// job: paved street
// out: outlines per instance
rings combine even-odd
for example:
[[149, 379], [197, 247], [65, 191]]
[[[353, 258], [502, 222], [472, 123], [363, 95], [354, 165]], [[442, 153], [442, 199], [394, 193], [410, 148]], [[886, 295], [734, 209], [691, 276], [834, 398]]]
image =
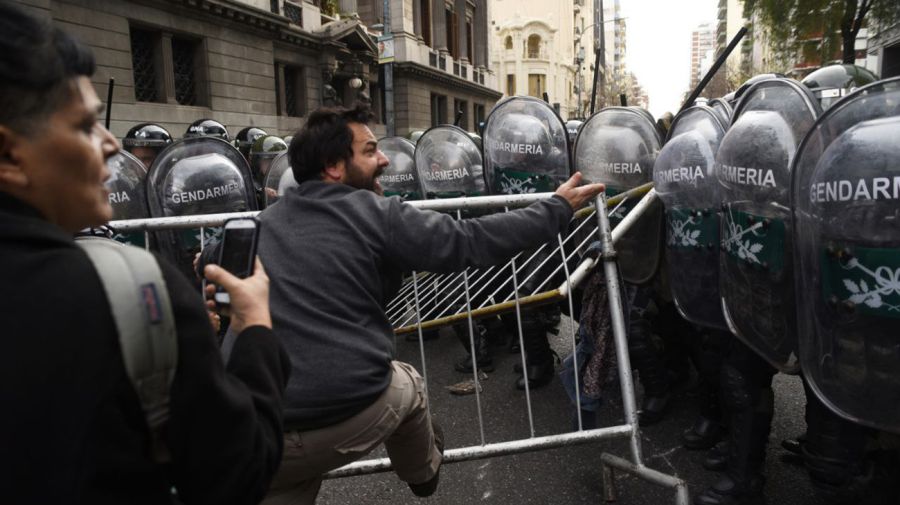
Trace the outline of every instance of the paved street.
[[[599, 457], [604, 450], [627, 458], [627, 445], [624, 439], [575, 447], [448, 465], [442, 468], [440, 489], [427, 503], [439, 505], [479, 503], [514, 504], [602, 504], [602, 490]], [[770, 504], [819, 505], [804, 470], [781, 461], [780, 439], [803, 431], [803, 392], [798, 378], [778, 375], [776, 379], [776, 415], [768, 450], [766, 495]], [[453, 335], [445, 330], [440, 339], [425, 342], [432, 408], [444, 428], [448, 449], [480, 443], [475, 396], [453, 396], [444, 387], [464, 379], [465, 375], [453, 371], [452, 362], [465, 352]], [[663, 422], [644, 430], [642, 436], [646, 464], [661, 471], [678, 475], [688, 481], [692, 495], [714, 482], [716, 475], [706, 471], [700, 465], [702, 453], [683, 450], [678, 441], [679, 433], [692, 422], [695, 410], [689, 386], [677, 390], [669, 415]], [[488, 443], [528, 437], [529, 432], [524, 393], [515, 390], [513, 367], [520, 356], [507, 354], [504, 349], [495, 348], [496, 371], [484, 382], [483, 403], [485, 438]], [[318, 500], [319, 505], [426, 503], [415, 498], [404, 484], [391, 473], [326, 481]], [[535, 431], [538, 436], [565, 432], [571, 428], [570, 407], [557, 378], [552, 384], [533, 393]], [[623, 505], [672, 503], [674, 494], [628, 475], [617, 474], [619, 502]], [[602, 421], [604, 426], [622, 423], [621, 406], [617, 391], [603, 410]], [[420, 366], [418, 344], [399, 339], [398, 346], [399, 358]], [[566, 354], [568, 336], [564, 320], [563, 329], [553, 347], [562, 355]]]

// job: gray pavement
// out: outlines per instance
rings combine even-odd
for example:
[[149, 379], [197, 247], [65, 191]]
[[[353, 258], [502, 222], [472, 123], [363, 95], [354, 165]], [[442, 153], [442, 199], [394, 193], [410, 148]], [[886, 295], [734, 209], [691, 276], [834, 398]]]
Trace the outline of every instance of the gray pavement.
[[[446, 465], [442, 468], [440, 488], [428, 501], [415, 498], [404, 483], [390, 473], [325, 481], [318, 501], [318, 505], [427, 503], [437, 505], [486, 503], [503, 504], [604, 504], [599, 455], [607, 451], [623, 457], [628, 457], [627, 441], [616, 440], [547, 451]], [[799, 378], [779, 374], [775, 379], [776, 413], [768, 446], [766, 495], [770, 504], [799, 505], [819, 505], [804, 469], [781, 461], [780, 439], [803, 432], [804, 395]], [[448, 449], [480, 443], [475, 396], [453, 396], [444, 387], [470, 377], [453, 371], [452, 362], [465, 352], [449, 330], [443, 330], [440, 339], [425, 342], [429, 390], [433, 411], [444, 429]], [[692, 496], [713, 483], [717, 476], [701, 468], [702, 452], [685, 451], [679, 444], [679, 434], [692, 423], [696, 411], [689, 384], [677, 389], [667, 417], [662, 423], [643, 429], [642, 435], [645, 463], [652, 468], [681, 477], [687, 481]], [[488, 443], [529, 437], [530, 433], [524, 393], [514, 389], [513, 365], [521, 358], [501, 348], [494, 348], [496, 369], [483, 384], [482, 398], [485, 438]], [[532, 392], [535, 434], [539, 436], [570, 431], [572, 425], [570, 405], [558, 378], [548, 386]], [[674, 503], [674, 493], [625, 474], [617, 474], [618, 503], [623, 505]], [[601, 424], [607, 426], [623, 423], [620, 393], [615, 389], [602, 410]], [[414, 364], [421, 370], [418, 343], [397, 339], [398, 358]], [[561, 356], [569, 353], [569, 336], [565, 318], [559, 335], [552, 344]], [[383, 449], [371, 456], [384, 457]]]

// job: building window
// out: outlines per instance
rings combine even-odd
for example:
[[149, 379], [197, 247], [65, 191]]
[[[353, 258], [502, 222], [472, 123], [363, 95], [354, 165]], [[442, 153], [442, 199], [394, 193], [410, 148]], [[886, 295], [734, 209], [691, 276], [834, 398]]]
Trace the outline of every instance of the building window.
[[208, 90], [207, 75], [205, 71], [206, 59], [202, 40], [174, 35], [165, 32], [132, 26], [130, 30], [135, 100], [142, 102], [177, 103], [181, 105], [198, 106], [208, 105]]
[[159, 34], [150, 31], [132, 28], [130, 36], [131, 43], [135, 100], [142, 102], [162, 102], [164, 94], [161, 88], [161, 70], [159, 66], [160, 58], [156, 57], [161, 54]]
[[473, 104], [474, 114], [474, 120], [475, 124], [474, 125], [477, 132], [480, 128], [481, 124], [485, 119], [485, 106], [482, 104]]
[[511, 36], [507, 36], [505, 40], [505, 49], [508, 50], [512, 50], [513, 48], [513, 40]]
[[196, 64], [196, 57], [200, 45], [198, 41], [194, 40], [179, 38], [172, 38], [172, 52], [176, 102], [181, 105], [198, 105], [197, 93]]
[[431, 0], [417, 0], [420, 5], [419, 11], [420, 17], [420, 34], [425, 44], [431, 46], [432, 42], [431, 33], [432, 16], [431, 11]]
[[507, 94], [509, 96], [514, 96], [516, 93], [516, 79], [514, 74], [507, 74], [506, 88]]
[[529, 88], [528, 95], [534, 97], [543, 99], [543, 94], [546, 88], [545, 77], [543, 74], [529, 74]]
[[445, 17], [447, 33], [447, 42], [449, 53], [453, 59], [458, 60], [460, 56], [459, 53], [459, 30], [457, 17], [451, 5], [445, 5]]
[[302, 117], [305, 113], [306, 97], [305, 76], [303, 67], [282, 64], [276, 63], [276, 95], [278, 102], [277, 106], [280, 115], [294, 117]]
[[442, 95], [431, 94], [431, 120], [432, 126], [439, 126], [437, 125], [447, 124], [447, 97]]
[[302, 10], [300, 6], [292, 2], [284, 1], [284, 16], [288, 18], [290, 22], [294, 24], [303, 27], [302, 18]]
[[534, 34], [528, 37], [527, 42], [527, 53], [526, 57], [536, 59], [541, 57], [541, 36]]
[[454, 121], [458, 116], [459, 120], [457, 126], [463, 129], [468, 131], [469, 127], [469, 121], [468, 102], [461, 100], [454, 100], [454, 112], [455, 116]]

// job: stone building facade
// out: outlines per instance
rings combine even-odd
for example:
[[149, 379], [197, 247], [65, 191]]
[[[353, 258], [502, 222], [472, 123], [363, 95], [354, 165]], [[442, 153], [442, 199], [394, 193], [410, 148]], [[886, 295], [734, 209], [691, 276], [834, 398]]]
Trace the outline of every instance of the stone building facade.
[[[394, 88], [394, 114], [396, 134], [403, 135], [416, 130], [423, 130], [435, 125], [453, 123], [459, 113], [459, 125], [469, 131], [474, 131], [502, 94], [497, 91], [497, 79], [489, 66], [488, 0], [390, 0], [390, 29], [393, 39], [395, 60], [393, 64]], [[382, 24], [384, 0], [341, 0], [340, 9], [347, 14], [356, 13], [363, 24], [373, 27]]]
[[[543, 0], [494, 0], [491, 24], [493, 50], [491, 54], [494, 68], [500, 79], [500, 88], [506, 96], [525, 95], [543, 98], [544, 92], [564, 119], [574, 118], [583, 114], [584, 103], [590, 101], [590, 73], [580, 72], [580, 68], [593, 62], [593, 46], [591, 37], [593, 22], [590, 3], [582, 0], [570, 0], [559, 2], [547, 2]], [[581, 88], [581, 107], [579, 107], [579, 88]]]
[[[307, 113], [323, 104], [353, 104], [360, 100], [370, 102], [377, 111], [381, 109], [377, 49], [374, 38], [358, 19], [339, 19], [334, 12], [324, 12], [319, 0], [16, 0], [47, 15], [93, 48], [98, 68], [92, 80], [102, 101], [106, 100], [109, 78], [115, 79], [111, 111], [111, 131], [120, 139], [133, 124], [146, 121], [161, 124], [175, 137], [181, 137], [191, 123], [200, 118], [210, 118], [225, 124], [232, 136], [245, 126], [257, 126], [272, 134], [288, 135], [301, 126]], [[384, 127], [375, 125], [376, 133]]]

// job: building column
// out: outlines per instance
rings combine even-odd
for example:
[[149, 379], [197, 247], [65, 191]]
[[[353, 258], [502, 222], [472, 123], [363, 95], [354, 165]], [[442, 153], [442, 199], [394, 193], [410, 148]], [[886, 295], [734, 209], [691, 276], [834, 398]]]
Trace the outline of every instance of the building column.
[[447, 42], [447, 29], [445, 17], [445, 0], [423, 0], [431, 2], [432, 10], [433, 27], [432, 34], [433, 44], [432, 46], [436, 51], [445, 53], [448, 51]]
[[455, 9], [455, 13], [457, 20], [457, 36], [459, 43], [459, 57], [458, 59], [460, 63], [469, 63], [468, 58], [468, 40], [466, 30], [466, 18], [467, 0], [455, 0], [454, 3]]
[[476, 4], [474, 20], [474, 38], [475, 44], [474, 59], [475, 57], [474, 65], [478, 67], [483, 67], [487, 68], [489, 65], [489, 45], [490, 37], [488, 31], [487, 8], [487, 2], [484, 0], [477, 0]]
[[412, 3], [413, 28], [413, 32], [416, 36], [418, 40], [422, 40], [421, 13], [421, 1], [428, 1], [426, 0], [413, 0]]

